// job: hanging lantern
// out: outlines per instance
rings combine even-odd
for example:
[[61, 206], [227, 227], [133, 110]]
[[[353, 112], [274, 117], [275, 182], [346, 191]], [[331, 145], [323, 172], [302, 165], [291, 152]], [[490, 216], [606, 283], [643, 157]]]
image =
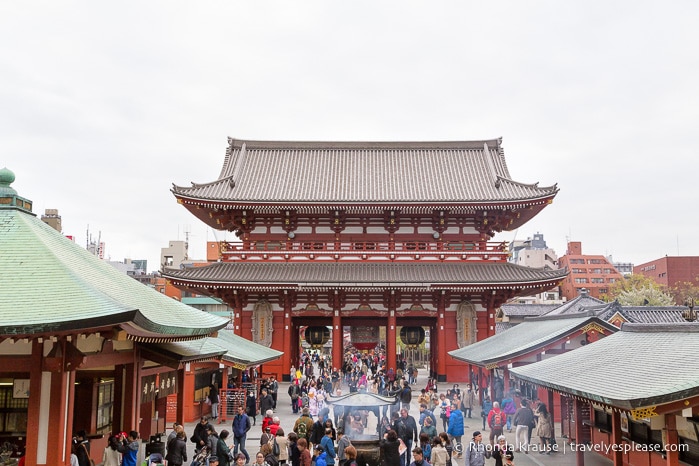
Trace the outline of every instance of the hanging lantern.
[[330, 331], [327, 327], [323, 326], [314, 326], [306, 328], [305, 333], [305, 340], [310, 346], [315, 347], [321, 347], [330, 340]]
[[405, 326], [401, 328], [400, 334], [400, 338], [403, 343], [407, 346], [412, 347], [416, 347], [420, 345], [425, 339], [425, 330], [421, 327], [405, 327]]

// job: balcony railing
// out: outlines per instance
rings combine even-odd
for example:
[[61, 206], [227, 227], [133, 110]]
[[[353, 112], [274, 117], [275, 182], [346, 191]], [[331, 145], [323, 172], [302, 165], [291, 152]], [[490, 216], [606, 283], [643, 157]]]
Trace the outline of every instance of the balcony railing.
[[343, 258], [356, 258], [367, 259], [371, 257], [392, 259], [409, 257], [416, 258], [462, 259], [507, 260], [508, 254], [506, 242], [480, 242], [458, 241], [430, 242], [413, 241], [403, 242], [379, 242], [375, 241], [357, 242], [330, 242], [308, 241], [295, 242], [287, 241], [251, 241], [243, 243], [236, 243], [226, 242], [222, 243], [221, 252], [226, 260], [266, 259], [289, 260], [304, 258], [314, 259], [324, 257], [329, 257], [336, 260]]

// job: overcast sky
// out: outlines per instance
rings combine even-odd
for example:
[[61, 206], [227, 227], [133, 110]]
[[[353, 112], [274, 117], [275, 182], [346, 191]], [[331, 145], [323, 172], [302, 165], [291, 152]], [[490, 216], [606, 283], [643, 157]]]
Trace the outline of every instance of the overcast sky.
[[0, 2], [0, 164], [16, 172], [15, 190], [33, 201], [36, 214], [55, 207], [62, 217], [64, 233], [85, 244], [87, 228], [106, 243], [106, 253], [113, 260], [148, 258], [150, 270], [158, 267], [160, 248], [190, 231], [190, 257], [204, 258], [205, 241], [225, 238], [221, 232], [215, 234], [175, 202], [170, 186], [215, 180], [221, 167], [229, 136], [241, 139], [298, 140], [475, 140], [502, 137], [510, 173], [516, 181], [561, 187], [554, 203], [518, 231], [499, 234], [497, 240], [525, 239], [540, 231], [559, 255], [564, 255], [567, 240], [583, 242], [583, 253], [613, 255], [614, 260], [639, 264], [667, 255], [699, 255], [699, 160], [699, 3], [695, 1], [500, 1], [496, 2], [322, 1], [187, 2], [171, 1], [88, 1]]

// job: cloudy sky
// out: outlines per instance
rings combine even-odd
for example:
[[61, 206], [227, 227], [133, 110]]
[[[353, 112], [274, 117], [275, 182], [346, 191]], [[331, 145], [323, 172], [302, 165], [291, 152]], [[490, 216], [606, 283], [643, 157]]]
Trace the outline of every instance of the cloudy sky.
[[612, 255], [615, 261], [641, 263], [667, 255], [699, 255], [699, 160], [699, 3], [692, 1], [510, 1], [488, 2], [332, 1], [126, 1], [29, 1], [0, 3], [0, 164], [16, 172], [15, 189], [35, 202], [35, 212], [57, 207], [62, 217], [64, 231], [84, 245], [87, 230], [106, 241], [106, 253], [113, 260], [145, 258], [156, 269], [161, 247], [190, 231], [191, 257], [203, 257], [206, 240], [222, 239], [178, 205], [169, 190], [172, 183], [206, 182], [217, 178], [229, 136], [244, 139], [301, 140], [470, 140], [502, 137], [509, 168], [514, 180], [546, 186], [557, 183], [561, 190], [554, 203], [519, 231], [500, 234], [498, 240], [524, 239], [539, 231], [561, 256], [568, 240], [583, 242], [583, 252]]

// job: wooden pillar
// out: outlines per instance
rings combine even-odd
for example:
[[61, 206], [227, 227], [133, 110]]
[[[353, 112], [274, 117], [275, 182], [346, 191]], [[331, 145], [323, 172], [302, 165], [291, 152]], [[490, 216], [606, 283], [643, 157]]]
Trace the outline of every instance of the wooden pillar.
[[69, 464], [70, 458], [70, 447], [72, 435], [72, 418], [69, 426], [68, 411], [68, 400], [67, 391], [73, 389], [72, 385], [74, 381], [74, 372], [59, 371], [50, 373], [50, 404], [48, 419], [49, 426], [51, 426], [49, 434], [46, 440], [46, 465]]
[[[186, 384], [186, 377], [185, 373], [188, 366], [188, 364], [184, 364], [177, 372], [176, 389], [177, 389], [176, 398], [177, 398], [176, 417], [176, 421], [183, 424], [185, 421], [185, 405], [187, 397]], [[194, 394], [193, 393], [193, 387], [190, 393]]]
[[[40, 420], [41, 411], [42, 377], [43, 343], [39, 343], [35, 338], [32, 342], [32, 347], [30, 377], [30, 394], [28, 406], [27, 421], [26, 450], [26, 464], [38, 464], [37, 459], [39, 447], [44, 448], [44, 445], [40, 444], [39, 438]], [[50, 435], [47, 428], [44, 435]]]
[[242, 323], [243, 305], [243, 301], [241, 296], [238, 290], [234, 290], [234, 334], [242, 337]]
[[487, 315], [486, 322], [487, 320], [487, 337], [495, 335], [495, 295], [496, 291], [494, 289], [491, 295], [487, 301], [487, 307], [486, 311]]
[[397, 369], [396, 364], [397, 360], [396, 351], [396, 322], [395, 309], [393, 306], [389, 310], [389, 314], [387, 322], [386, 341], [386, 362], [387, 370], [391, 368], [395, 371]]
[[[551, 390], [547, 390], [547, 406], [551, 419], [552, 429], [553, 427], [554, 438], [556, 438], [555, 408], [554, 401], [554, 392]], [[561, 424], [562, 426], [562, 419]]]
[[[666, 434], [666, 444], [674, 447], [679, 445], [679, 438], [676, 426], [676, 418], [674, 413], [665, 414]], [[679, 452], [677, 448], [670, 448], [665, 452], [666, 456], [666, 466], [679, 466]]]
[[[509, 368], [505, 365], [503, 368], [503, 392], [505, 397], [508, 397], [507, 393], [508, 394], [510, 390], [510, 385]], [[514, 401], [514, 396], [513, 399]]]
[[123, 399], [124, 393], [124, 385], [125, 365], [116, 365], [114, 371], [114, 385], [113, 410], [112, 416], [113, 420], [112, 427], [112, 432], [120, 432], [124, 431], [124, 403]]
[[343, 351], [343, 331], [342, 320], [339, 309], [334, 309], [333, 314], [333, 320], [332, 327], [333, 325], [332, 336], [333, 340], [332, 349], [333, 352], [332, 357], [332, 361], [333, 369], [337, 368], [338, 370], [341, 368], [344, 354]]
[[343, 346], [343, 330], [341, 314], [341, 296], [339, 290], [334, 290], [332, 298], [333, 317], [332, 324], [332, 361], [333, 369], [335, 368], [340, 369], [341, 367], [344, 355]]
[[[621, 425], [621, 421], [620, 412], [613, 408], [612, 413], [611, 440], [611, 444], [619, 446], [623, 444]], [[616, 448], [611, 450], [612, 459], [614, 466], [623, 466], [623, 452], [620, 448]]]
[[283, 301], [284, 309], [283, 326], [284, 330], [283, 335], [283, 346], [282, 367], [282, 376], [281, 380], [291, 382], [290, 371], [295, 352], [291, 348], [291, 327], [291, 297], [288, 290], [284, 290]]
[[125, 365], [123, 403], [124, 401], [124, 419], [123, 426], [126, 431], [137, 430], [140, 423], [141, 385], [141, 364], [136, 356], [137, 350], [135, 347], [134, 352], [135, 363]]
[[574, 401], [574, 414], [575, 436], [575, 440], [577, 445], [575, 456], [576, 454], [576, 466], [584, 466], [584, 450], [580, 447], [582, 446], [583, 432], [584, 427], [582, 421], [583, 421], [582, 408], [583, 401], [576, 398]]
[[438, 299], [438, 314], [437, 333], [438, 337], [436, 340], [437, 346], [436, 350], [437, 354], [437, 375], [436, 377], [438, 382], [445, 382], [447, 379], [447, 352], [445, 322], [445, 291], [441, 289]]

